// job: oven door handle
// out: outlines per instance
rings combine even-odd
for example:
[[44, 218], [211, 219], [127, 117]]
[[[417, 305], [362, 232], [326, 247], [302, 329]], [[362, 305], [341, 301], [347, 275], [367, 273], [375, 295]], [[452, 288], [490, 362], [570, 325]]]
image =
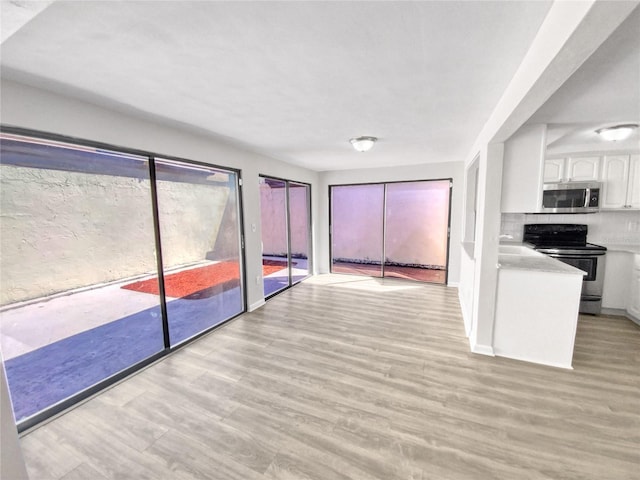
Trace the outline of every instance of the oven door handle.
[[579, 254], [557, 253], [550, 253], [545, 255], [554, 258], [562, 258], [583, 259], [587, 259], [595, 257], [604, 256], [605, 252], [600, 253]]

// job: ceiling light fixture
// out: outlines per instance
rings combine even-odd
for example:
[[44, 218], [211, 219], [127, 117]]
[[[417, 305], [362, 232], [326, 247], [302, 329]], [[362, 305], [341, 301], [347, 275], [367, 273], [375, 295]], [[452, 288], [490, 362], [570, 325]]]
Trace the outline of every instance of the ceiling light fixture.
[[632, 133], [634, 129], [638, 128], [638, 124], [626, 124], [622, 125], [618, 125], [610, 127], [607, 127], [596, 130], [596, 133], [600, 135], [604, 140], [610, 141], [614, 141], [623, 140], [629, 137]]
[[352, 138], [349, 140], [352, 145], [356, 151], [361, 152], [365, 152], [371, 150], [375, 143], [378, 139], [376, 137], [368, 136], [360, 136], [362, 137]]

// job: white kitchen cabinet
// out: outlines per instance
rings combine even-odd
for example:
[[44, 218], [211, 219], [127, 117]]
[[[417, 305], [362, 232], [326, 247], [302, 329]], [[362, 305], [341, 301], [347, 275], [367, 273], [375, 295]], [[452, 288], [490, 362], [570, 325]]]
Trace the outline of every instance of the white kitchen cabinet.
[[566, 181], [598, 181], [600, 177], [600, 156], [586, 156], [584, 157], [571, 157], [567, 160], [566, 177]]
[[545, 160], [544, 169], [544, 183], [557, 183], [562, 182], [564, 177], [565, 158], [560, 159], [549, 159]]
[[563, 368], [571, 368], [582, 284], [584, 272], [543, 255], [543, 259], [525, 256], [525, 260], [518, 259], [519, 255], [499, 255], [499, 263], [493, 343], [494, 355]]
[[629, 252], [610, 250], [606, 255], [604, 282], [603, 288], [602, 307], [607, 309], [626, 310], [630, 293], [630, 288], [632, 276], [632, 270], [633, 254]]
[[603, 190], [601, 197], [601, 208], [606, 209], [629, 209], [631, 208], [640, 209], [640, 155], [609, 155], [604, 157], [602, 173]]
[[544, 181], [548, 183], [574, 181], [578, 182], [583, 181], [598, 181], [600, 178], [600, 156], [577, 156], [575, 157], [552, 159], [546, 159], [544, 165]]
[[632, 253], [633, 247], [627, 248], [619, 246], [610, 247], [607, 253], [602, 302], [603, 309], [610, 311], [605, 313], [624, 314], [640, 325], [640, 254]]

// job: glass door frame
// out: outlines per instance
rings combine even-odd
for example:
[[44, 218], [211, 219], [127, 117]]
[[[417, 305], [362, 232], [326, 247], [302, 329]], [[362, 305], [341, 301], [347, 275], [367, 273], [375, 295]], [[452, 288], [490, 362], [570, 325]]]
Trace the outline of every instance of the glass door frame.
[[[154, 222], [155, 232], [160, 236], [156, 237], [158, 268], [162, 268], [161, 285], [159, 289], [162, 293], [163, 321], [167, 322], [165, 329], [165, 348], [175, 349], [211, 331], [221, 325], [247, 311], [247, 295], [244, 281], [246, 274], [244, 255], [244, 244], [242, 208], [241, 201], [241, 192], [242, 182], [239, 170], [208, 164], [202, 162], [172, 158], [168, 156], [155, 156], [150, 158], [153, 171], [152, 194], [154, 211]], [[163, 164], [163, 160], [176, 166], [201, 167], [205, 170], [223, 170], [236, 176], [235, 187], [238, 195], [236, 207], [238, 226], [238, 259], [241, 278], [240, 285], [242, 306], [240, 312], [185, 339], [176, 342], [171, 340], [171, 325], [169, 311], [166, 301], [164, 259], [161, 245], [162, 241], [162, 233], [159, 209], [160, 202], [158, 199], [156, 162]]]
[[[151, 191], [151, 203], [155, 244], [151, 247], [155, 248], [162, 319], [164, 349], [141, 361], [136, 363], [69, 397], [17, 423], [17, 431], [21, 433], [35, 426], [115, 384], [127, 377], [229, 322], [247, 312], [246, 263], [242, 171], [238, 169], [137, 149], [31, 129], [9, 126], [0, 124], [0, 133], [21, 136], [38, 141], [58, 142], [72, 146], [82, 146], [135, 156], [146, 157], [148, 161]], [[192, 165], [229, 171], [236, 175], [238, 200], [237, 204], [238, 216], [239, 251], [240, 272], [242, 277], [240, 282], [242, 303], [242, 310], [237, 314], [205, 330], [174, 346], [170, 346], [165, 293], [164, 273], [162, 261], [162, 248], [160, 235], [155, 162], [156, 158]]]
[[[370, 182], [366, 183], [342, 184], [329, 185], [328, 195], [329, 201], [329, 259], [330, 273], [343, 273], [341, 272], [333, 272], [333, 202], [332, 187], [348, 187], [369, 186], [382, 187], [382, 202], [380, 212], [380, 220], [381, 236], [380, 240], [382, 247], [380, 250], [380, 257], [379, 275], [368, 275], [373, 278], [383, 278], [384, 275], [383, 268], [385, 261], [384, 257], [385, 229], [385, 221], [386, 191], [386, 184], [381, 182]], [[362, 276], [368, 276], [363, 273]]]
[[[364, 182], [341, 184], [332, 184], [328, 185], [329, 215], [329, 261], [330, 273], [334, 273], [333, 270], [333, 214], [332, 191], [332, 187], [342, 187], [372, 185], [384, 185], [383, 196], [383, 203], [382, 216], [383, 214], [382, 226], [383, 230], [382, 235], [382, 248], [381, 277], [372, 277], [375, 278], [385, 278], [386, 231], [386, 215], [387, 185], [405, 183], [415, 183], [445, 181], [449, 182], [448, 210], [447, 219], [446, 261], [445, 279], [443, 285], [447, 285], [449, 276], [450, 245], [451, 229], [451, 211], [453, 187], [453, 178], [449, 177], [446, 178], [401, 180], [381, 182]], [[339, 271], [334, 274], [341, 274]]]
[[291, 260], [290, 262], [289, 275], [290, 287], [296, 285], [306, 279], [313, 275], [312, 234], [312, 218], [311, 201], [312, 185], [308, 183], [292, 180], [286, 180], [287, 184], [287, 203], [288, 227], [289, 255], [291, 259], [292, 239], [291, 230], [290, 185], [293, 184], [304, 187], [307, 193], [306, 196], [306, 203], [305, 208], [307, 216], [306, 228], [307, 238], [307, 275], [303, 278], [294, 282], [293, 279], [293, 268]]
[[[263, 296], [267, 300], [292, 287], [312, 276], [313, 268], [313, 264], [312, 217], [311, 201], [312, 197], [312, 185], [308, 183], [300, 181], [287, 179], [271, 175], [263, 174], [259, 174], [259, 179], [269, 179], [284, 182], [285, 186], [285, 220], [287, 231], [287, 256], [288, 284], [287, 286], [268, 295]], [[290, 187], [290, 183], [303, 186], [307, 188], [308, 193], [306, 201], [307, 220], [307, 270], [308, 274], [303, 278], [293, 283], [291, 250], [292, 248], [291, 230]], [[264, 284], [264, 276], [263, 278], [263, 286]]]

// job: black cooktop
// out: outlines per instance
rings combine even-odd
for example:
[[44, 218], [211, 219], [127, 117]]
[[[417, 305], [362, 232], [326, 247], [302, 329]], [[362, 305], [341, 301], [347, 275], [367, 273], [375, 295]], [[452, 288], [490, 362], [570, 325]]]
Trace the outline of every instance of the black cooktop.
[[585, 243], [583, 244], [534, 244], [536, 250], [542, 251], [546, 249], [551, 250], [578, 250], [601, 251], [607, 251], [606, 247], [590, 243]]
[[583, 224], [526, 224], [524, 227], [523, 241], [534, 245], [536, 249], [545, 248], [561, 249], [582, 250], [597, 250], [606, 251], [606, 247], [587, 242], [588, 226]]

